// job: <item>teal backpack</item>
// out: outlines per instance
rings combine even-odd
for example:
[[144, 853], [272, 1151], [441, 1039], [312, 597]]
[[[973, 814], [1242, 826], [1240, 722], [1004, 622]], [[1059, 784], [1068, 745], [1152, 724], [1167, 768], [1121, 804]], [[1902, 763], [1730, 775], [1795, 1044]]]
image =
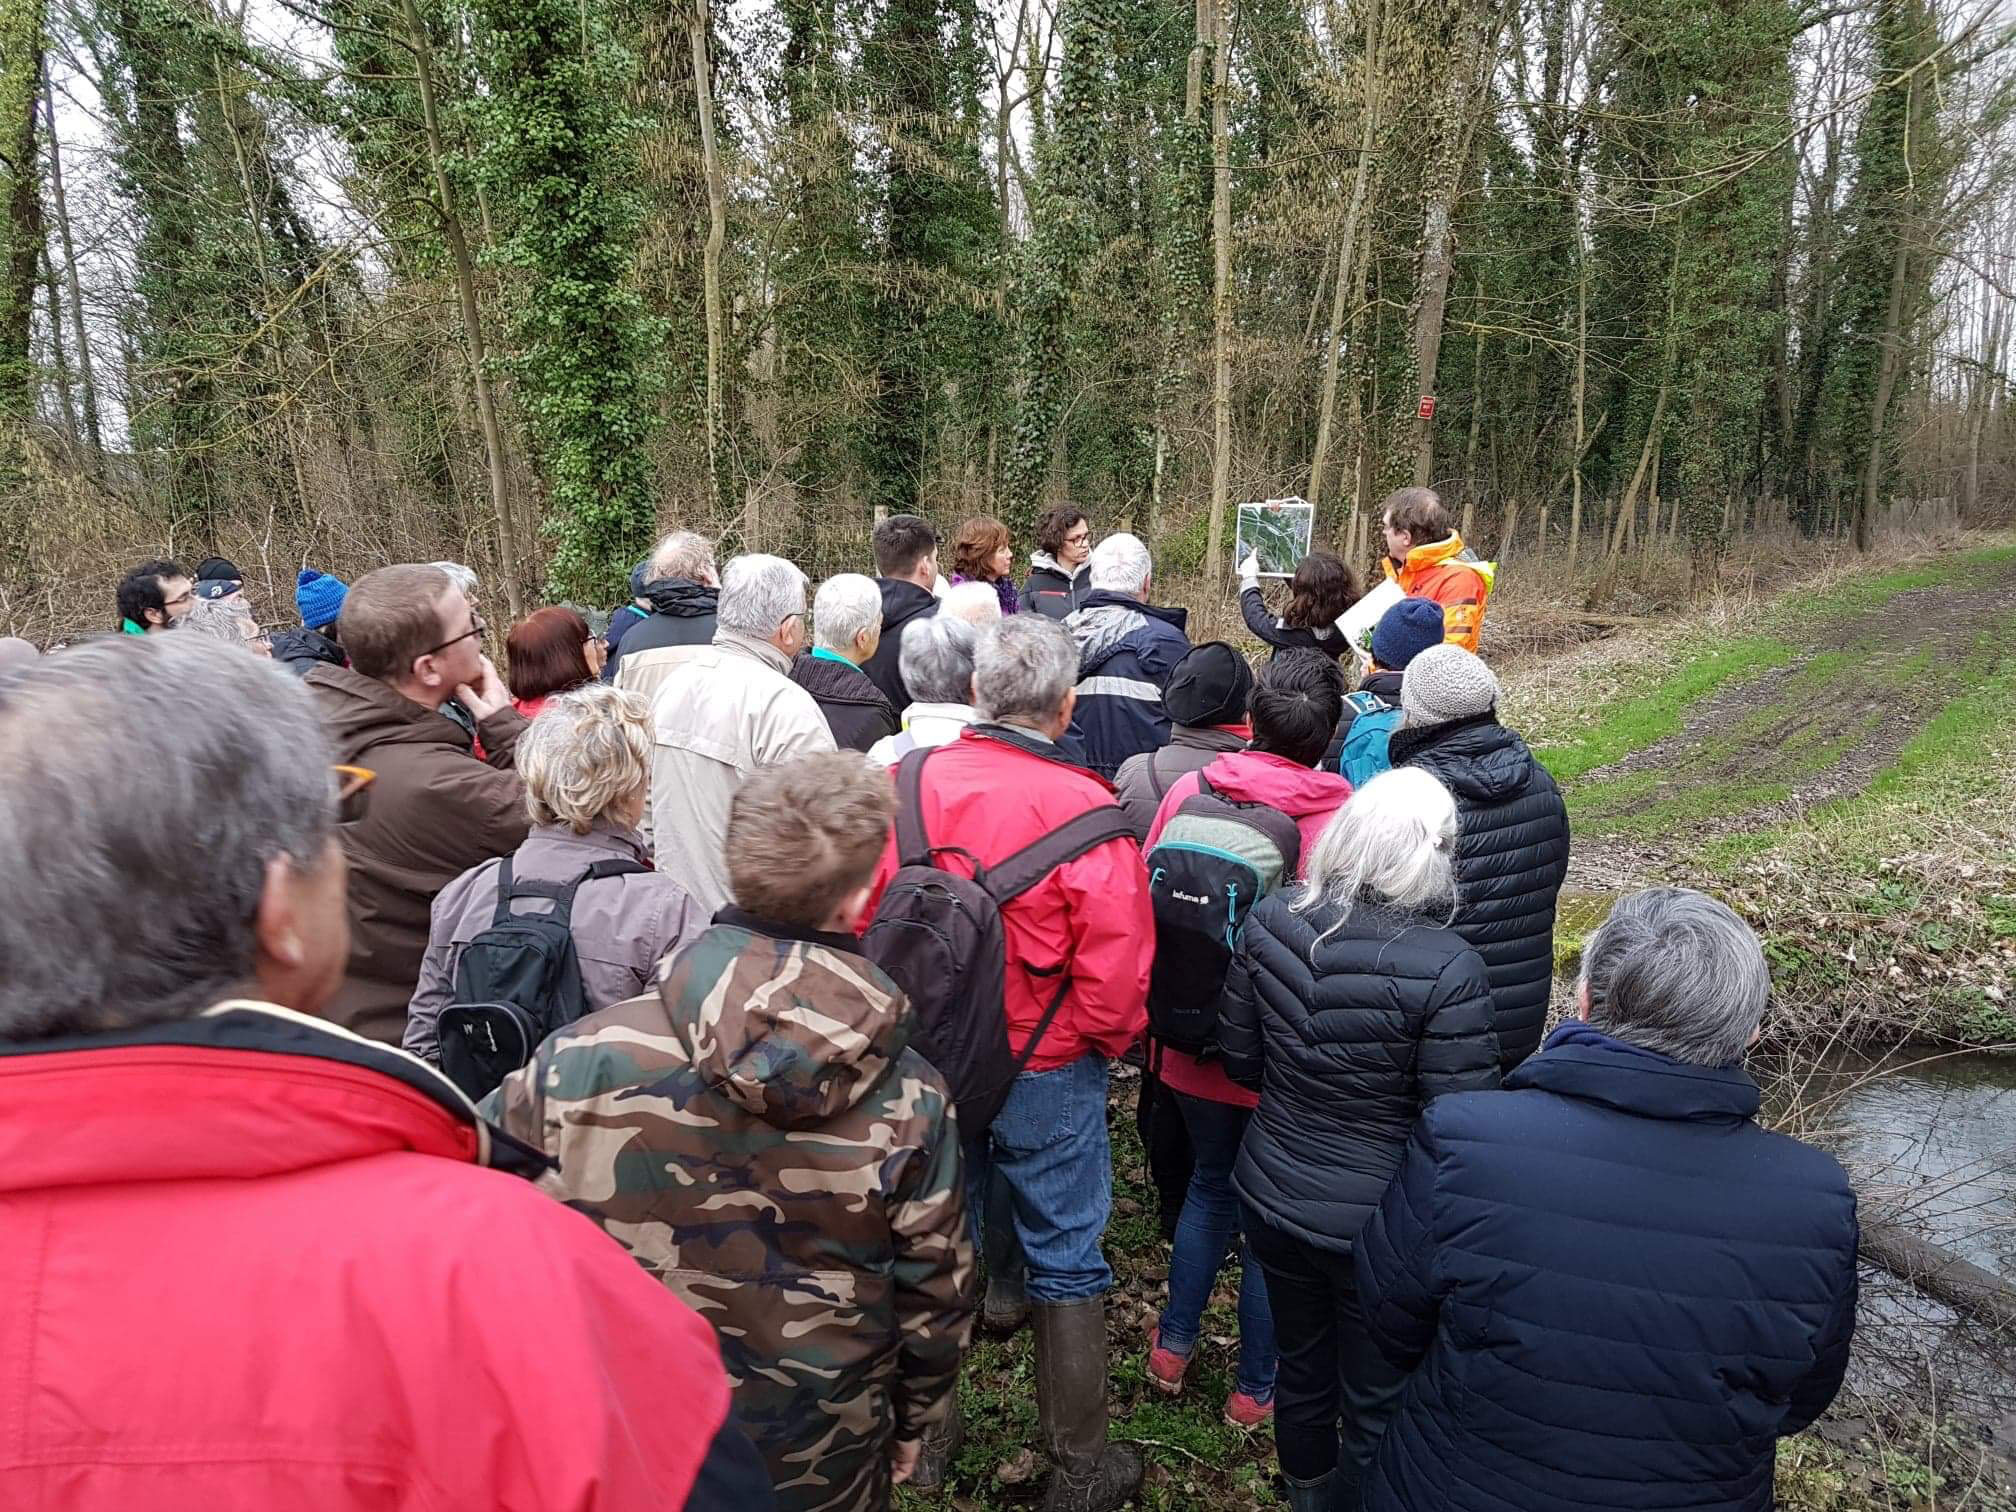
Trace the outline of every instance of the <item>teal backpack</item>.
[[1357, 712], [1339, 754], [1339, 771], [1355, 790], [1375, 776], [1390, 768], [1389, 740], [1401, 721], [1402, 709], [1390, 705], [1370, 691], [1361, 690], [1347, 695], [1346, 704]]

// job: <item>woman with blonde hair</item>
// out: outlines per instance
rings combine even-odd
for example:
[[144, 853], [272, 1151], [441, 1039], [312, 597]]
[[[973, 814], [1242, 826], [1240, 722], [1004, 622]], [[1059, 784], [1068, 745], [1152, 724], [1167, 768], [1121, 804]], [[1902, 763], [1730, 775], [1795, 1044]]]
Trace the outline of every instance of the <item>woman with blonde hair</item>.
[[1413, 1124], [1425, 1103], [1445, 1093], [1497, 1088], [1499, 1075], [1489, 987], [1482, 960], [1454, 930], [1457, 805], [1448, 791], [1424, 771], [1401, 769], [1375, 776], [1339, 809], [1307, 861], [1304, 886], [1265, 897], [1249, 916], [1227, 978], [1218, 1031], [1226, 1072], [1260, 1095], [1231, 1176], [1248, 1245], [1265, 1278], [1277, 1341], [1275, 1441], [1294, 1512], [1356, 1507], [1360, 1476], [1395, 1405], [1405, 1376], [1383, 1360], [1366, 1330], [1353, 1279], [1353, 1245], [1398, 1167]]
[[1006, 526], [992, 517], [972, 517], [960, 525], [955, 541], [951, 582], [954, 587], [967, 582], [983, 583], [991, 587], [997, 596], [1002, 616], [1016, 614], [1020, 608], [1020, 593], [1013, 579], [1014, 557], [1012, 538]]
[[569, 918], [587, 1011], [594, 1012], [646, 990], [661, 959], [705, 928], [709, 920], [676, 881], [649, 869], [650, 851], [637, 828], [645, 812], [653, 743], [648, 706], [640, 695], [597, 682], [551, 696], [518, 740], [515, 755], [531, 823], [530, 834], [512, 856], [481, 862], [444, 888], [433, 903], [430, 934], [403, 1039], [404, 1049], [439, 1063], [438, 1020], [443, 1009], [457, 1000], [457, 975], [466, 946], [497, 923], [501, 890], [510, 886], [512, 914], [551, 912], [556, 894], [573, 887]]

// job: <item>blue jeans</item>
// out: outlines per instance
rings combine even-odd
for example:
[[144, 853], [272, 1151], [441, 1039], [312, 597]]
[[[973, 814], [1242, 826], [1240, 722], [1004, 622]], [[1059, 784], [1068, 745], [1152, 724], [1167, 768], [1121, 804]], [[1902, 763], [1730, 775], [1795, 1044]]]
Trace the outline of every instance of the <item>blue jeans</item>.
[[[1194, 1348], [1204, 1310], [1232, 1242], [1240, 1230], [1239, 1206], [1230, 1179], [1251, 1110], [1173, 1092], [1165, 1086], [1160, 1093], [1179, 1109], [1194, 1150], [1195, 1165], [1174, 1240], [1169, 1275], [1169, 1299], [1159, 1321], [1161, 1347], [1186, 1358]], [[1277, 1365], [1275, 1330], [1264, 1277], [1248, 1249], [1243, 1255], [1238, 1309], [1239, 1329], [1238, 1389], [1263, 1404], [1273, 1398]]]
[[1026, 1293], [1032, 1302], [1071, 1302], [1104, 1295], [1113, 1280], [1100, 1246], [1111, 1206], [1111, 1165], [1106, 1118], [1107, 1065], [1103, 1058], [1089, 1053], [1069, 1065], [1050, 1071], [1021, 1073], [986, 1135], [968, 1142], [967, 1186], [969, 1211], [994, 1224], [1004, 1205], [1026, 1266]]

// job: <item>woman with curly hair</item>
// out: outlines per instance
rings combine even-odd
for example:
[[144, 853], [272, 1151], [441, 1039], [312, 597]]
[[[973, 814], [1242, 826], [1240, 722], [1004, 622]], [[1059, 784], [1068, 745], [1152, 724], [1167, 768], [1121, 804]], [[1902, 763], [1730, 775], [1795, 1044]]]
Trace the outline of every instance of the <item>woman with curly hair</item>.
[[1249, 555], [1241, 565], [1241, 613], [1249, 630], [1277, 652], [1288, 649], [1312, 649], [1339, 660], [1350, 650], [1348, 639], [1335, 623], [1360, 597], [1362, 590], [1357, 574], [1335, 553], [1318, 550], [1303, 557], [1290, 580], [1290, 601], [1286, 612], [1277, 618], [1267, 612], [1259, 587], [1257, 556]]

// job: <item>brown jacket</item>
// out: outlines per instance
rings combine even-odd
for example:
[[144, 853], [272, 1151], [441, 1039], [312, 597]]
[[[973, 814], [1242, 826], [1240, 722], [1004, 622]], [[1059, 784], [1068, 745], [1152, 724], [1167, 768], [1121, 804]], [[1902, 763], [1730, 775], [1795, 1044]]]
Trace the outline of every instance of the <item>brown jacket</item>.
[[471, 756], [467, 736], [451, 720], [346, 667], [317, 666], [304, 679], [340, 761], [376, 771], [365, 819], [340, 831], [349, 866], [349, 918], [352, 935], [347, 980], [325, 1016], [361, 1035], [398, 1046], [429, 936], [430, 908], [437, 892], [483, 860], [515, 852], [530, 829], [522, 787], [513, 765], [516, 742], [527, 722], [509, 706], [478, 723], [486, 761]]

